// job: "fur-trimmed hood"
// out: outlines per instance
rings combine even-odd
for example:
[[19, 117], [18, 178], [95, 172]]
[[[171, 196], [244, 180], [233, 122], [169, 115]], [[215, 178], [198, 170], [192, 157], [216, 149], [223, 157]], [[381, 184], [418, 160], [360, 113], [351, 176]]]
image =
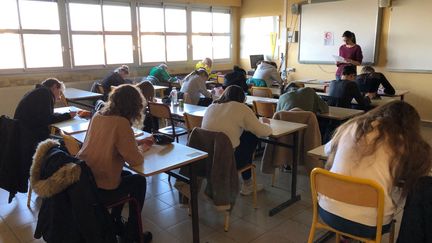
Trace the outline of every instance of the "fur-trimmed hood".
[[39, 196], [44, 197], [50, 197], [62, 191], [71, 185], [79, 180], [81, 172], [81, 167], [77, 164], [72, 162], [66, 162], [55, 172], [49, 177], [45, 179], [40, 179], [41, 172], [41, 168], [46, 156], [47, 152], [52, 148], [60, 145], [58, 141], [53, 139], [47, 139], [47, 140], [40, 142], [37, 147], [36, 151], [33, 157], [33, 162], [30, 171], [30, 181], [31, 187]]

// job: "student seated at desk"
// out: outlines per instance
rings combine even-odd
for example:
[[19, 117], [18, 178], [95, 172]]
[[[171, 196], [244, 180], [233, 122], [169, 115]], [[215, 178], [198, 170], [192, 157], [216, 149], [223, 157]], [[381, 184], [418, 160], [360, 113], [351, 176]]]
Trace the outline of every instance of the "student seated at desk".
[[[156, 102], [154, 95], [155, 93], [154, 88], [151, 82], [147, 81], [142, 81], [136, 85], [137, 87], [141, 92], [146, 100], [147, 101], [152, 102]], [[144, 121], [144, 126], [143, 130], [150, 133], [153, 131], [157, 131], [159, 128], [159, 120], [157, 119], [152, 119], [149, 115], [148, 107], [146, 106], [144, 109], [145, 118]]]
[[150, 69], [149, 75], [147, 76], [146, 80], [150, 81], [153, 85], [159, 85], [162, 83], [172, 82], [176, 82], [178, 80], [177, 77], [171, 77], [167, 70], [168, 68], [166, 63], [163, 63]]
[[384, 86], [384, 93], [387, 94], [393, 95], [395, 94], [395, 90], [393, 87], [383, 74], [378, 72], [375, 72], [374, 68], [370, 66], [364, 66], [361, 71], [361, 74], [356, 77], [355, 81], [360, 89], [361, 93], [364, 95], [368, 93], [371, 93], [372, 98], [380, 97], [377, 93], [380, 85]]
[[236, 85], [241, 87], [244, 91], [245, 92], [247, 92], [249, 87], [248, 86], [246, 83], [246, 71], [240, 67], [236, 65], [233, 67], [233, 71], [228, 73], [224, 76], [224, 82], [223, 87], [225, 88], [232, 85]]
[[303, 88], [299, 87], [296, 83], [292, 82], [287, 87], [287, 92], [280, 96], [277, 105], [276, 112], [285, 110], [285, 112], [297, 107], [305, 111], [310, 111], [314, 113], [327, 113], [329, 110], [327, 103], [319, 97], [313, 89], [309, 87]]
[[106, 77], [105, 77], [101, 83], [102, 86], [104, 91], [104, 95], [107, 97], [111, 90], [111, 86], [118, 86], [124, 84], [129, 83], [126, 79], [126, 78], [129, 74], [129, 69], [127, 65], [123, 65], [113, 70], [115, 71], [111, 73]]
[[351, 108], [351, 104], [353, 97], [357, 102], [359, 108], [365, 110], [370, 103], [370, 99], [368, 96], [364, 97], [361, 93], [356, 83], [354, 82], [356, 73], [355, 66], [349, 65], [343, 68], [341, 80], [335, 80], [330, 83], [329, 92], [329, 98], [328, 103], [330, 106], [334, 106], [346, 108]]
[[[384, 207], [383, 232], [389, 231], [391, 221], [396, 209], [396, 204], [402, 202], [409, 192], [414, 189], [419, 178], [428, 175], [432, 166], [431, 147], [422, 137], [420, 133], [420, 117], [414, 107], [402, 101], [395, 101], [374, 109], [345, 123], [339, 127], [331, 141], [325, 145], [325, 152], [329, 155], [326, 167], [332, 172], [355, 177], [373, 180], [382, 186], [384, 190]], [[319, 213], [322, 220], [335, 229], [354, 235], [373, 238], [376, 233], [376, 209], [348, 204], [321, 196], [319, 200]]]
[[257, 64], [257, 68], [254, 73], [253, 77], [248, 80], [248, 84], [259, 87], [271, 87], [273, 86], [273, 82], [277, 82], [279, 86], [283, 86], [283, 81], [280, 76], [278, 71], [277, 70], [277, 66], [275, 62], [263, 61], [262, 61]]
[[19, 103], [15, 111], [14, 118], [19, 121], [21, 148], [21, 163], [27, 177], [22, 179], [27, 184], [29, 174], [29, 170], [32, 163], [32, 157], [36, 150], [38, 143], [48, 138], [50, 133], [49, 125], [73, 118], [76, 114], [76, 112], [68, 112], [62, 114], [54, 113], [54, 108], [55, 102], [60, 100], [62, 93], [65, 89], [64, 83], [55, 78], [48, 78], [39, 85], [36, 85], [36, 88], [26, 93]]
[[[191, 104], [196, 105], [203, 105], [207, 104], [206, 107], [210, 103], [209, 98], [211, 100], [213, 96], [212, 93], [207, 90], [206, 86], [206, 82], [208, 79], [208, 73], [203, 67], [192, 72], [185, 77], [182, 86], [180, 90], [183, 94], [187, 93]], [[201, 94], [207, 98], [207, 99], [200, 100], [200, 96]]]
[[[144, 160], [143, 152], [149, 150], [153, 143], [152, 137], [136, 140], [131, 126], [134, 124], [140, 126], [142, 123], [145, 101], [140, 91], [136, 87], [126, 84], [118, 87], [110, 94], [105, 107], [94, 115], [90, 123], [83, 146], [76, 156], [85, 161], [90, 168], [94, 176], [98, 188], [97, 193], [100, 201], [104, 204], [109, 204], [118, 201], [128, 195], [136, 199], [139, 205], [138, 211], [141, 212], [144, 202], [146, 190], [146, 181], [145, 177], [135, 174], [125, 173], [122, 170], [126, 162], [131, 166], [142, 164]], [[129, 205], [129, 218], [126, 224], [124, 237], [127, 242], [137, 241], [139, 236], [137, 230], [137, 225], [140, 225], [137, 220], [135, 208]], [[122, 206], [112, 209], [112, 214], [116, 222], [116, 226], [122, 224], [121, 217]], [[146, 232], [144, 235], [145, 242], [150, 242], [152, 237], [150, 232]]]
[[221, 73], [212, 73], [212, 64], [213, 62], [211, 58], [207, 57], [200, 61], [195, 65], [195, 70], [197, 70], [203, 68], [207, 71], [208, 75], [208, 79], [213, 79], [217, 78], [217, 75]]
[[[271, 127], [264, 123], [269, 123], [268, 119], [264, 118], [262, 124], [257, 118], [253, 111], [244, 103], [246, 98], [243, 89], [236, 85], [231, 85], [225, 90], [220, 98], [214, 101], [213, 104], [208, 107], [204, 115], [202, 123], [202, 128], [207, 130], [225, 133], [229, 138], [235, 151], [235, 157], [238, 170], [239, 169], [247, 165], [252, 163], [252, 156], [258, 141], [256, 136], [269, 136], [272, 132]], [[250, 195], [253, 191], [253, 184], [251, 178], [251, 170], [242, 173], [243, 182], [240, 193], [243, 195]], [[264, 187], [261, 185], [257, 185], [257, 190], [260, 190]]]

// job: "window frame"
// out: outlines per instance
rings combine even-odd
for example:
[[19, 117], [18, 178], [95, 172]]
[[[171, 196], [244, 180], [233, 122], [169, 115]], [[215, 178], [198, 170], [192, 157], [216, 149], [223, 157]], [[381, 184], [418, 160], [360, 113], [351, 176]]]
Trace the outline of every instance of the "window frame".
[[[198, 60], [193, 60], [192, 31], [191, 15], [193, 10], [204, 9], [214, 12], [222, 12], [230, 14], [230, 28], [229, 33], [205, 33], [211, 36], [229, 36], [230, 44], [229, 58], [219, 59], [214, 59], [212, 63], [223, 64], [228, 64], [232, 62], [234, 56], [233, 49], [233, 17], [231, 7], [213, 7], [203, 4], [193, 4], [171, 3], [167, 4], [161, 3], [149, 3], [133, 0], [31, 0], [32, 1], [54, 2], [57, 4], [59, 20], [59, 30], [23, 29], [21, 23], [21, 16], [19, 4], [19, 0], [13, 0], [16, 2], [19, 26], [18, 29], [0, 29], [0, 34], [17, 34], [19, 37], [19, 42], [23, 63], [23, 68], [10, 68], [0, 69], [0, 74], [51, 73], [58, 73], [76, 70], [111, 70], [120, 64], [107, 64], [106, 35], [127, 35], [132, 37], [132, 51], [133, 59], [131, 63], [123, 63], [137, 68], [144, 67], [150, 67], [161, 62], [143, 62], [141, 50], [141, 37], [142, 33], [151, 34], [163, 35], [165, 40], [165, 62], [173, 66], [185, 66], [194, 65]], [[62, 54], [63, 66], [59, 67], [27, 67], [26, 54], [24, 43], [24, 34], [47, 34], [60, 35]], [[140, 27], [140, 23], [139, 8], [147, 6], [163, 8], [164, 18], [165, 21], [165, 9], [184, 9], [186, 12], [186, 32], [166, 32], [166, 23], [164, 20], [164, 32], [141, 32]], [[103, 40], [104, 64], [88, 65], [75, 65], [73, 49], [72, 36], [77, 34], [80, 35], [102, 35]], [[72, 31], [69, 7], [69, 3], [94, 4], [99, 5], [102, 17], [102, 31]], [[108, 5], [129, 6], [131, 13], [131, 31], [105, 31], [103, 16], [103, 5]], [[182, 61], [167, 61], [167, 36], [186, 36], [186, 60]], [[213, 47], [212, 49], [212, 59], [213, 57]]]

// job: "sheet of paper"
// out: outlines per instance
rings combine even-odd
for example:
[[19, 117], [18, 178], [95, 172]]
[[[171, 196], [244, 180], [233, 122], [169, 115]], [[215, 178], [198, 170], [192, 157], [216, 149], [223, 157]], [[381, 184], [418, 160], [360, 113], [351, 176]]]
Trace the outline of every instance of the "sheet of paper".
[[343, 57], [336, 55], [332, 55], [336, 62], [346, 63], [345, 59]]

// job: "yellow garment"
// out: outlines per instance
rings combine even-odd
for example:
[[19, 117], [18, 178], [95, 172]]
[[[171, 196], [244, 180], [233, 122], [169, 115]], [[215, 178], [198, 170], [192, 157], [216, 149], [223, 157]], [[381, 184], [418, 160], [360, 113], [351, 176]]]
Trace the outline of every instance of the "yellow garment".
[[204, 68], [208, 74], [209, 75], [209, 79], [216, 78], [217, 78], [217, 74], [213, 74], [211, 73], [212, 69], [206, 64], [205, 64], [201, 61], [200, 61], [196, 64], [195, 69], [196, 70], [202, 68]]

